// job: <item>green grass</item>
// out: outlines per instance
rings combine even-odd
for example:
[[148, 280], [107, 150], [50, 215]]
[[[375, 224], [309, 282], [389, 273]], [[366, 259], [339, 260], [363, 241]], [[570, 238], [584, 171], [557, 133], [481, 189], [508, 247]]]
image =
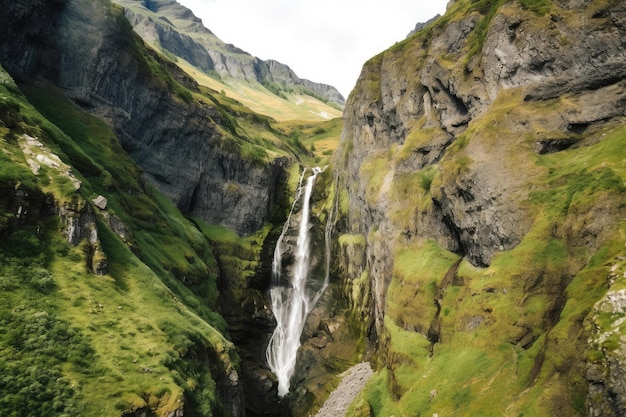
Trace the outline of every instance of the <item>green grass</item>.
[[518, 0], [520, 4], [524, 9], [532, 11], [541, 16], [542, 16], [550, 12], [552, 4], [552, 0]]
[[[458, 416], [468, 416], [481, 415], [498, 416], [502, 415], [512, 397], [513, 388], [519, 390], [523, 382], [516, 377], [520, 364], [518, 357], [520, 352], [506, 346], [490, 351], [469, 346], [451, 348], [442, 346], [432, 358], [429, 353], [429, 342], [424, 336], [418, 333], [406, 331], [387, 318], [385, 325], [389, 338], [387, 355], [393, 358], [394, 366], [383, 369], [369, 382], [360, 399], [353, 404], [354, 413], [365, 401], [375, 416], [396, 415], [431, 415], [435, 413]], [[483, 397], [490, 398], [487, 402], [479, 401]]]
[[341, 247], [342, 246], [360, 246], [364, 248], [365, 248], [366, 244], [365, 236], [361, 235], [356, 235], [342, 234], [344, 235], [339, 236], [338, 241]]
[[286, 136], [293, 137], [294, 132], [297, 134], [298, 138], [306, 152], [312, 156], [311, 164], [316, 164], [320, 166], [328, 165], [332, 156], [338, 145], [340, 136], [343, 128], [343, 121], [340, 117], [328, 121], [318, 122], [291, 121], [279, 123], [275, 125], [276, 129]]
[[[0, 385], [0, 401], [6, 414], [30, 412], [43, 415], [115, 416], [132, 409], [147, 407], [157, 415], [168, 415], [185, 403], [185, 414], [213, 415], [225, 412], [215, 390], [215, 375], [224, 375], [239, 367], [233, 344], [223, 337], [227, 330], [224, 321], [215, 310], [217, 303], [217, 263], [206, 237], [176, 209], [171, 202], [143, 183], [140, 170], [122, 150], [110, 129], [100, 121], [79, 111], [52, 88], [28, 88], [27, 93], [35, 108], [19, 92], [0, 85], [0, 95], [11, 100], [1, 118], [0, 188], [5, 191], [0, 198], [0, 278], [1, 296], [0, 365], [6, 378]], [[17, 202], [13, 200], [16, 190], [26, 191], [31, 210], [48, 205], [68, 203], [80, 210], [90, 198], [102, 193], [110, 200], [107, 210], [125, 223], [129, 233], [124, 242], [110, 229], [100, 215], [96, 216], [99, 242], [108, 259], [108, 271], [103, 277], [94, 276], [88, 268], [85, 245], [71, 246], [60, 233], [59, 219], [46, 208], [39, 216], [24, 218], [19, 226], [16, 221]], [[82, 185], [79, 191], [68, 186], [63, 175], [48, 167], [37, 176], [30, 172], [17, 140], [24, 133], [39, 138], [47, 149], [71, 165]], [[211, 356], [211, 366], [207, 367], [200, 358]]]
[[341, 116], [343, 110], [336, 108], [335, 104], [328, 104], [310, 95], [297, 91], [281, 91], [280, 95], [276, 95], [264, 86], [258, 83], [226, 78], [218, 78], [205, 73], [181, 59], [177, 63], [180, 67], [197, 81], [201, 86], [212, 90], [220, 95], [220, 100], [235, 101], [256, 113], [270, 117], [280, 122], [294, 120], [323, 122], [331, 118], [337, 118]]
[[77, 399], [76, 391], [68, 377], [64, 375], [63, 366], [69, 367], [75, 372], [86, 375], [92, 372], [92, 362], [94, 358], [94, 352], [84, 335], [65, 321], [50, 313], [26, 308], [16, 312], [10, 312], [10, 305], [4, 305], [0, 314], [0, 366], [3, 376], [0, 386], [0, 407], [6, 415], [69, 416], [82, 416], [80, 403]]
[[[221, 334], [180, 301], [176, 294], [169, 290], [154, 272], [136, 258], [114, 234], [105, 228], [101, 228], [101, 241], [109, 260], [109, 274], [102, 279], [95, 280], [89, 276], [70, 259], [59, 259], [51, 266], [59, 285], [59, 307], [74, 324], [83, 328], [93, 342], [102, 375], [95, 375], [93, 379], [81, 379], [84, 386], [84, 396], [88, 401], [87, 408], [92, 410], [90, 415], [98, 415], [98, 408], [103, 400], [109, 411], [99, 415], [114, 415], [116, 408], [133, 404], [145, 404], [144, 393], [152, 396], [162, 392], [163, 398], [158, 399], [162, 408], [173, 408], [183, 396], [193, 398], [199, 394], [182, 384], [178, 375], [199, 378], [212, 378], [206, 369], [203, 373], [189, 372], [179, 369], [186, 358], [194, 357], [197, 350], [214, 349], [219, 345], [229, 346]], [[219, 406], [213, 397], [212, 406]]]

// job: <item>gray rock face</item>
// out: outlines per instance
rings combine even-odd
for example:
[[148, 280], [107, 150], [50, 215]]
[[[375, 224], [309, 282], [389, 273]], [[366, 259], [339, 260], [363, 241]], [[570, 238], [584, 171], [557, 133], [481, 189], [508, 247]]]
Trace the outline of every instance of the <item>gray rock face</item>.
[[108, 264], [107, 257], [102, 248], [98, 233], [95, 214], [92, 206], [83, 201], [78, 203], [65, 203], [56, 205], [56, 211], [61, 221], [68, 243], [75, 246], [84, 242], [87, 252], [87, 266], [95, 275], [105, 275], [108, 270]]
[[[539, 25], [517, 15], [498, 14], [493, 21], [489, 36], [486, 41], [483, 56], [483, 61], [485, 68], [485, 78], [491, 87], [490, 96], [497, 92], [496, 88], [507, 88], [519, 86], [527, 86], [526, 100], [542, 100], [554, 98], [567, 93], [574, 94], [615, 85], [626, 78], [626, 72], [623, 63], [626, 58], [626, 47], [623, 37], [625, 19], [623, 5], [596, 11], [586, 11], [580, 14], [579, 20], [575, 26], [567, 25], [555, 16], [546, 24]], [[613, 115], [598, 115], [597, 120]]]
[[419, 22], [415, 25], [414, 29], [407, 34], [407, 38], [423, 29], [429, 25], [430, 24], [434, 22], [439, 18], [442, 16], [438, 13], [437, 15], [433, 17], [425, 22]]
[[[266, 164], [254, 163], [240, 156], [237, 143], [222, 138], [217, 126], [224, 123], [221, 114], [213, 107], [188, 104], [159, 85], [147, 71], [146, 65], [134, 50], [133, 35], [110, 14], [101, 3], [77, 0], [51, 2], [47, 9], [38, 8], [38, 2], [25, 0], [11, 5], [0, 18], [13, 35], [4, 32], [0, 57], [7, 70], [17, 79], [25, 80], [42, 79], [56, 84], [87, 110], [101, 117], [112, 126], [129, 154], [144, 170], [147, 179], [174, 201], [184, 213], [198, 216], [210, 223], [223, 224], [243, 234], [254, 232], [272, 213], [276, 197], [281, 195], [283, 168], [290, 162], [279, 158]], [[193, 82], [180, 73], [176, 76], [193, 87]]]
[[[577, 135], [591, 127], [626, 114], [626, 42], [625, 9], [621, 2], [600, 10], [589, 10], [586, 2], [562, 2], [563, 11], [581, 7], [576, 24], [559, 17], [558, 5], [553, 15], [540, 17], [511, 3], [504, 6], [494, 16], [480, 51], [463, 65], [468, 49], [468, 39], [483, 17], [474, 12], [440, 25], [434, 24], [427, 34], [418, 35], [367, 62], [344, 112], [345, 127], [335, 161], [341, 186], [347, 189], [349, 200], [346, 233], [368, 237], [365, 251], [366, 267], [372, 280], [372, 301], [376, 327], [381, 330], [386, 288], [393, 271], [392, 255], [397, 242], [416, 238], [435, 239], [443, 248], [462, 254], [475, 266], [488, 266], [497, 252], [515, 247], [530, 228], [530, 219], [522, 202], [530, 199], [522, 182], [534, 175], [527, 171], [522, 177], [510, 161], [515, 159], [513, 146], [490, 147], [463, 141], [487, 125], [472, 128], [472, 123], [485, 115], [496, 99], [513, 90], [521, 91], [526, 102], [542, 103], [567, 94], [572, 96], [576, 105], [564, 111], [538, 116], [535, 122], [550, 135], [535, 144], [537, 152], [553, 152], [577, 145]], [[398, 196], [392, 185], [433, 165], [438, 173], [430, 188], [432, 204], [395, 219], [393, 203], [412, 198], [408, 188], [405, 196]], [[518, 131], [520, 136], [530, 129], [531, 121], [511, 111], [514, 121], [495, 120], [501, 129]], [[412, 146], [410, 153], [399, 159], [391, 159], [373, 174], [368, 169], [395, 151]], [[466, 157], [454, 165], [447, 156], [460, 149]], [[416, 145], [413, 138], [420, 129], [425, 132], [423, 141]]]
[[273, 83], [286, 88], [303, 88], [329, 101], [344, 106], [345, 98], [332, 86], [299, 78], [287, 65], [273, 60], [265, 61], [255, 57], [231, 44], [226, 44], [218, 38], [208, 29], [203, 26], [201, 21], [188, 9], [172, 0], [147, 1], [139, 0], [116, 0], [115, 2], [126, 7], [125, 14], [138, 34], [149, 43], [160, 46], [175, 55], [184, 59], [206, 72], [213, 71], [220, 76], [259, 82], [263, 84]]
[[[205, 71], [211, 71], [215, 66], [213, 60], [206, 50], [199, 45], [192, 37], [178, 32], [169, 23], [162, 21], [155, 21], [150, 17], [134, 13], [131, 9], [125, 9], [125, 15], [133, 26], [135, 31], [147, 42], [155, 44], [158, 42], [165, 49], [177, 56], [185, 57], [189, 62]], [[197, 25], [201, 25], [200, 21]]]

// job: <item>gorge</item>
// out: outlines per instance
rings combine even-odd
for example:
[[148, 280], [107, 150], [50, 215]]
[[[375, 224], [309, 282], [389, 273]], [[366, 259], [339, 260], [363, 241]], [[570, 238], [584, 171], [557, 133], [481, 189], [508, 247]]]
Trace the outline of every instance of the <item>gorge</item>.
[[[623, 319], [626, 306], [626, 6], [617, 0], [454, 0], [445, 13], [366, 62], [339, 120], [292, 120], [257, 112], [210, 84], [232, 80], [218, 66], [189, 70], [186, 63], [221, 55], [233, 71], [264, 66], [250, 56], [210, 51], [183, 30], [185, 12], [175, 8], [177, 17], [149, 14], [168, 11], [173, 2], [85, 0], [16, 0], [0, 10], [0, 301], [0, 409], [4, 415], [73, 416], [312, 416], [339, 383], [339, 375], [354, 364], [369, 361], [375, 373], [348, 409], [347, 416], [622, 416], [626, 411], [626, 327]], [[283, 66], [265, 63], [282, 89], [275, 94], [258, 81], [246, 80], [273, 100], [289, 101], [287, 79], [297, 82]], [[304, 85], [296, 94], [318, 110], [342, 102], [327, 85], [314, 94]]]
[[[276, 319], [277, 324], [269, 343], [267, 350], [267, 359], [269, 367], [278, 378], [278, 396], [283, 397], [289, 393], [290, 380], [295, 370], [298, 349], [300, 345], [300, 339], [305, 322], [311, 309], [327, 287], [329, 275], [327, 270], [321, 287], [311, 296], [311, 289], [307, 287], [310, 268], [311, 256], [309, 224], [310, 200], [316, 177], [322, 170], [316, 167], [312, 169], [312, 174], [308, 177], [302, 194], [302, 181], [307, 169], [303, 171], [294, 205], [296, 204], [300, 195], [302, 195], [302, 202], [301, 216], [295, 248], [295, 261], [287, 284], [281, 281], [283, 267], [282, 262], [283, 253], [282, 246], [293, 212], [293, 207], [276, 245], [272, 265], [272, 284], [270, 292], [272, 311]], [[326, 258], [331, 254], [325, 253]]]

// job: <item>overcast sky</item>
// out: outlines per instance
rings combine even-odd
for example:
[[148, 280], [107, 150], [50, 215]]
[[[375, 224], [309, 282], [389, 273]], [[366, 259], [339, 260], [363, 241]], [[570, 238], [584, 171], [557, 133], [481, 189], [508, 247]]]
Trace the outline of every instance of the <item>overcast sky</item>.
[[425, 21], [439, 13], [444, 13], [447, 0], [258, 0], [176, 0], [190, 9], [202, 20], [204, 24], [223, 41], [234, 45], [264, 60], [273, 59], [291, 67], [299, 77], [335, 86], [346, 98], [353, 87], [365, 61], [403, 39], [414, 27], [416, 23]]

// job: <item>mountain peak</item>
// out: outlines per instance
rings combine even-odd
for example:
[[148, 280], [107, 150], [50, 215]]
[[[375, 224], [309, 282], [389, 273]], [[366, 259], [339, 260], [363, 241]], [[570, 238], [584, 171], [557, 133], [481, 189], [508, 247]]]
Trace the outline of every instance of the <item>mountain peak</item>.
[[217, 77], [234, 79], [260, 83], [271, 91], [279, 95], [283, 92], [296, 91], [313, 96], [327, 102], [340, 106], [345, 105], [345, 99], [335, 87], [299, 78], [288, 66], [274, 60], [262, 60], [235, 46], [224, 42], [203, 25], [201, 20], [189, 9], [173, 0], [114, 0], [114, 2], [124, 7], [126, 16], [133, 26], [135, 31], [148, 43], [154, 47], [174, 56], [183, 59], [204, 72]]

